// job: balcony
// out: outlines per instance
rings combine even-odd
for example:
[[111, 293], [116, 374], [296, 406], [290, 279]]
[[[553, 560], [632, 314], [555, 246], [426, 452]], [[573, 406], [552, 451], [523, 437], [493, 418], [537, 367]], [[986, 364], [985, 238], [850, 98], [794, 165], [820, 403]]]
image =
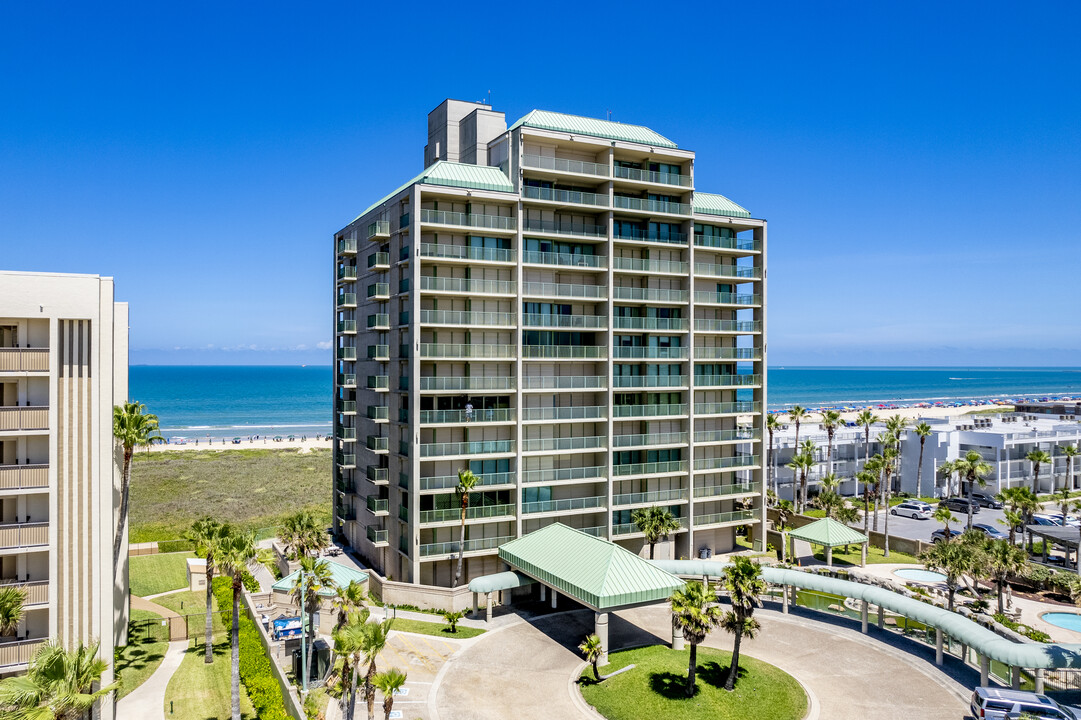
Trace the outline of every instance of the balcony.
[[761, 304], [761, 296], [758, 294], [741, 294], [724, 292], [704, 291], [696, 291], [694, 294], [694, 303], [699, 304], [722, 305], [756, 306]]
[[699, 458], [694, 460], [694, 471], [720, 470], [744, 468], [757, 466], [759, 462], [759, 456], [749, 454], [726, 457], [706, 458]]
[[422, 310], [420, 312], [420, 321], [422, 325], [475, 326], [502, 327], [512, 328], [516, 327], [516, 318], [514, 313], [504, 312], [494, 312], [442, 310]]
[[390, 264], [390, 260], [389, 253], [385, 252], [377, 252], [368, 256], [367, 261], [367, 269], [381, 271], [389, 270]]
[[761, 350], [757, 348], [708, 347], [695, 346], [694, 351], [695, 360], [711, 359], [732, 360], [759, 360], [761, 357]]
[[686, 445], [688, 437], [688, 432], [667, 432], [663, 433], [630, 434], [622, 435], [614, 435], [612, 439], [612, 448], [643, 447], [669, 445]]
[[343, 469], [351, 469], [356, 467], [356, 458], [355, 454], [341, 453], [336, 454], [336, 463]]
[[681, 332], [687, 329], [688, 321], [680, 318], [637, 317], [618, 316], [614, 317], [614, 329], [626, 329], [652, 331], [670, 331]]
[[522, 378], [524, 390], [579, 389], [606, 389], [608, 377], [601, 375], [579, 376], [526, 376]]
[[638, 475], [653, 475], [677, 473], [683, 473], [687, 471], [688, 467], [688, 462], [684, 460], [678, 460], [676, 461], [670, 461], [639, 463], [622, 464], [613, 466], [613, 474], [617, 476]]
[[39, 464], [25, 465], [0, 465], [0, 490], [47, 489], [49, 484], [48, 475], [48, 464]]
[[577, 406], [575, 407], [545, 407], [523, 408], [521, 414], [523, 422], [534, 421], [596, 420], [607, 418], [607, 406]]
[[356, 441], [356, 428], [348, 427], [339, 427], [336, 432], [336, 438], [340, 440], [349, 441]]
[[590, 284], [574, 284], [531, 282], [525, 282], [523, 286], [523, 295], [533, 297], [576, 298], [607, 299], [607, 286]]
[[2, 406], [0, 410], [0, 431], [32, 431], [48, 429], [48, 406]]
[[516, 262], [516, 252], [511, 249], [489, 248], [459, 245], [423, 243], [420, 248], [421, 257], [435, 258], [449, 260], [454, 260], [511, 263]]
[[347, 265], [339, 267], [337, 276], [339, 280], [349, 281], [353, 281], [357, 280], [357, 267], [352, 265]]
[[338, 400], [337, 403], [337, 408], [338, 412], [343, 414], [352, 415], [356, 413], [356, 401]]
[[[470, 505], [466, 511], [466, 520], [487, 519], [513, 517], [515, 513], [515, 506], [511, 504], [499, 504], [497, 505]], [[420, 511], [420, 524], [430, 524], [448, 522], [460, 522], [461, 516], [461, 511], [459, 507], [425, 510]]]
[[369, 345], [367, 348], [367, 357], [369, 360], [385, 362], [390, 360], [389, 344], [378, 344], [376, 345]]
[[385, 547], [389, 545], [388, 534], [389, 536], [389, 531], [384, 529], [378, 529], [369, 525], [366, 529], [367, 538], [371, 543], [377, 547]]
[[653, 375], [613, 376], [613, 388], [664, 388], [683, 387], [687, 386], [687, 375], [679, 375], [657, 376]]
[[522, 197], [526, 199], [552, 202], [567, 205], [585, 205], [603, 208], [607, 208], [609, 204], [609, 198], [607, 194], [599, 194], [584, 192], [563, 190], [530, 186], [523, 186], [522, 191]]
[[390, 296], [390, 288], [389, 283], [375, 283], [367, 285], [366, 296], [368, 300], [388, 300]]
[[515, 357], [516, 346], [512, 345], [482, 344], [484, 343], [472, 344], [420, 343], [420, 357], [434, 359], [510, 359]]
[[369, 465], [366, 469], [366, 476], [368, 480], [377, 485], [385, 485], [389, 483], [389, 468], [373, 466]]
[[342, 521], [348, 522], [356, 520], [356, 516], [355, 509], [351, 507], [341, 505], [337, 505], [335, 511], [337, 517]]
[[411, 221], [411, 216], [409, 212], [405, 212], [399, 216], [399, 231], [404, 232], [408, 232]]
[[523, 345], [522, 350], [522, 357], [534, 359], [603, 359], [607, 357], [607, 346], [539, 345]]
[[389, 407], [384, 405], [369, 405], [367, 408], [367, 415], [368, 419], [378, 422], [387, 422], [389, 419]]
[[27, 665], [33, 659], [37, 652], [49, 639], [46, 638], [0, 643], [0, 667], [6, 672], [17, 670], [19, 666]]
[[490, 280], [464, 278], [421, 276], [420, 281], [420, 290], [431, 292], [441, 292], [474, 295], [482, 294], [501, 295], [515, 295], [517, 291], [517, 285], [515, 281]]
[[582, 329], [601, 329], [607, 327], [607, 318], [603, 316], [591, 315], [558, 314], [538, 313], [524, 313], [523, 318], [523, 326], [551, 328]]
[[682, 488], [634, 493], [618, 494], [613, 496], [613, 505], [617, 506], [660, 503], [668, 503], [682, 501], [687, 499], [687, 490]]
[[508, 391], [515, 389], [516, 377], [444, 377], [440, 376], [434, 377], [420, 377], [419, 390], [424, 391], [446, 391], [479, 390]]
[[587, 510], [605, 509], [607, 501], [606, 495], [554, 500], [522, 503], [522, 514], [533, 514], [555, 512], [565, 512]]
[[389, 452], [389, 438], [380, 436], [367, 436], [366, 445], [368, 449], [378, 454], [384, 454]]
[[687, 234], [682, 232], [674, 231], [664, 234], [650, 233], [645, 230], [633, 230], [625, 228], [622, 232], [614, 236], [619, 241], [645, 242], [675, 245], [687, 245]]
[[337, 383], [340, 387], [347, 388], [356, 388], [357, 376], [354, 374], [337, 374]]
[[752, 494], [760, 494], [762, 489], [762, 484], [754, 482], [704, 486], [696, 486], [694, 490], [694, 496], [696, 499]]
[[[21, 582], [15, 579], [8, 579], [0, 578], [0, 588], [7, 586], [14, 586], [20, 588], [25, 594], [24, 607], [47, 604], [49, 599], [49, 581], [31, 581]], [[4, 646], [0, 644], [0, 649]]]
[[354, 494], [356, 490], [352, 480], [339, 480], [335, 482], [335, 490], [344, 494]]
[[550, 452], [605, 449], [607, 445], [607, 436], [588, 436], [586, 437], [544, 438], [522, 439], [522, 452]]
[[340, 239], [337, 244], [337, 251], [339, 254], [354, 255], [357, 253], [357, 239]]
[[366, 388], [370, 390], [379, 391], [389, 391], [389, 376], [385, 375], [366, 376]]
[[761, 375], [755, 374], [745, 374], [743, 375], [695, 375], [694, 380], [696, 387], [707, 387], [711, 388], [728, 387], [751, 387], [761, 385]]
[[761, 268], [750, 266], [722, 265], [696, 262], [694, 266], [695, 270], [695, 275], [723, 278], [729, 278], [741, 280], [753, 280], [761, 278]]
[[446, 556], [456, 555], [460, 550], [465, 553], [496, 550], [500, 545], [516, 538], [512, 535], [468, 540], [461, 547], [458, 541], [424, 544], [419, 546], [419, 553], [421, 557]]
[[523, 156], [523, 167], [547, 170], [562, 173], [568, 173], [582, 175], [588, 175], [596, 177], [608, 177], [610, 173], [608, 165], [589, 162], [528, 154]]
[[642, 405], [613, 405], [612, 412], [613, 418], [629, 418], [652, 417], [681, 416], [687, 415], [688, 404], [644, 404]]
[[0, 524], [0, 550], [7, 550], [48, 546], [49, 522], [33, 522], [26, 523]]
[[[398, 515], [399, 520], [406, 522], [410, 522], [409, 513], [409, 508], [404, 506], [399, 506]], [[404, 540], [404, 536], [402, 539]]]
[[388, 313], [375, 313], [367, 316], [367, 330], [390, 330], [390, 317]]
[[604, 480], [607, 476], [607, 466], [582, 466], [584, 467], [555, 468], [532, 470], [528, 470], [521, 472], [523, 483], [548, 483], [566, 481], [577, 481], [584, 480], [591, 481]]
[[389, 499], [385, 498], [378, 498], [374, 496], [368, 496], [366, 499], [366, 506], [369, 512], [378, 516], [384, 516], [389, 514]]
[[49, 350], [45, 348], [0, 348], [0, 372], [47, 372], [49, 368]]
[[683, 261], [661, 260], [655, 260], [615, 256], [613, 260], [613, 268], [618, 271], [687, 275], [689, 264]]
[[380, 220], [369, 223], [367, 230], [367, 237], [369, 240], [378, 239], [389, 239], [390, 233], [390, 222], [387, 220]]
[[420, 445], [420, 457], [425, 458], [459, 456], [466, 456], [478, 454], [510, 454], [515, 452], [515, 440], [493, 440], [491, 441], [461, 442], [439, 443], [424, 443]]
[[421, 209], [420, 220], [422, 224], [433, 224], [466, 227], [482, 228], [491, 230], [506, 231], [517, 231], [517, 222], [515, 218], [482, 214], [468, 214], [455, 212], [426, 209]]
[[550, 265], [586, 269], [605, 269], [607, 265], [607, 257], [602, 255], [585, 255], [569, 253], [558, 253], [534, 251], [523, 251], [523, 263], [528, 264]]
[[616, 346], [613, 351], [614, 359], [653, 359], [682, 360], [688, 358], [688, 349], [684, 347], [661, 347], [639, 346]]
[[627, 197], [616, 195], [613, 199], [613, 208], [620, 210], [627, 210], [655, 214], [690, 215], [692, 211], [690, 203], [671, 202], [642, 198]]
[[682, 304], [687, 302], [689, 297], [688, 291], [676, 289], [648, 288], [628, 287], [618, 286], [613, 289], [613, 299], [618, 300], [631, 300], [643, 302], [654, 302]]
[[356, 293], [342, 293], [338, 295], [337, 302], [337, 307], [342, 309], [349, 308], [357, 308], [357, 298]]
[[757, 520], [754, 510], [741, 510], [739, 511], [726, 512], [695, 516], [693, 520], [695, 528], [700, 528], [724, 525], [729, 524], [743, 524]]
[[337, 323], [337, 329], [338, 333], [355, 334], [357, 330], [357, 324], [355, 320], [339, 320]]
[[681, 187], [691, 187], [691, 179], [689, 175], [657, 172], [620, 166], [616, 165], [613, 172], [614, 177], [620, 179]]
[[[423, 477], [420, 480], [420, 489], [423, 491], [440, 490], [453, 488], [458, 485], [459, 479], [457, 475], [449, 475], [445, 476]], [[515, 484], [516, 475], [513, 471], [503, 473], [489, 473], [477, 476], [478, 480], [477, 486], [489, 487]]]
[[694, 442], [702, 444], [751, 441], [760, 439], [760, 434], [756, 428], [746, 427], [726, 430], [716, 430], [696, 431], [694, 435]]
[[356, 347], [339, 347], [337, 350], [337, 360], [356, 361], [357, 357]]
[[761, 407], [759, 403], [751, 401], [739, 401], [735, 402], [721, 402], [695, 403], [694, 408], [695, 415], [720, 415], [735, 414], [756, 413], [760, 412]]
[[706, 318], [695, 318], [694, 323], [694, 328], [695, 332], [716, 332], [740, 334], [756, 333], [761, 332], [761, 323], [757, 321], [744, 321], [722, 320]]
[[[635, 523], [627, 523], [623, 524], [613, 524], [612, 531], [613, 536], [621, 536], [637, 534], [641, 534], [641, 531]], [[687, 528], [687, 519], [680, 517], [674, 518], [679, 524], [681, 528], [673, 532], [680, 532]]]
[[494, 422], [512, 422], [515, 418], [515, 412], [513, 408], [490, 408], [486, 409], [479, 408], [468, 411], [464, 410], [420, 410], [420, 424], [452, 424], [456, 425], [475, 424]]
[[694, 239], [694, 244], [699, 247], [746, 251], [761, 251], [761, 243], [751, 238], [738, 238], [709, 236], [701, 234], [695, 234]]
[[524, 231], [532, 233], [555, 234], [553, 235], [599, 238], [607, 238], [609, 228], [605, 225], [567, 221], [545, 220], [527, 218], [524, 222]]

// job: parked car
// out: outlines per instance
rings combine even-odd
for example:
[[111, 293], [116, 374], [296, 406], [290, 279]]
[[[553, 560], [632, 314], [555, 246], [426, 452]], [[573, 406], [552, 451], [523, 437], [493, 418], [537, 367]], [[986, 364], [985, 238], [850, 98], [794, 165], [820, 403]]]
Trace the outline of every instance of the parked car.
[[915, 519], [925, 520], [931, 518], [933, 513], [925, 503], [906, 502], [908, 501], [899, 504], [890, 509], [890, 513], [893, 515]]
[[993, 509], [1000, 509], [1003, 507], [1003, 503], [995, 498], [991, 493], [976, 490], [970, 493], [970, 497], [978, 503], [981, 507], [985, 507]]
[[980, 720], [1017, 720], [1024, 712], [1040, 718], [1053, 718], [1057, 720], [1081, 720], [1081, 710], [1062, 705], [1045, 695], [1025, 691], [983, 687], [975, 689], [970, 702], [970, 709], [974, 717]]
[[962, 531], [957, 529], [951, 529], [951, 530], [948, 536], [944, 528], [940, 528], [931, 533], [931, 543], [938, 543], [953, 537], [960, 535]]
[[982, 532], [993, 540], [1008, 539], [1009, 535], [1000, 529], [991, 525], [980, 523], [974, 523], [972, 527], [975, 530]]
[[[1048, 514], [1034, 514], [1028, 524], [1043, 526], [1061, 526], [1061, 516], [1057, 516]], [[1023, 532], [1024, 528], [1024, 524], [1016, 526], [1015, 531], [1019, 532]]]
[[1049, 513], [1045, 516], [1055, 521], [1056, 524], [1076, 528], [1081, 527], [1081, 519], [1069, 515], [1065, 516], [1058, 513]]
[[971, 504], [973, 513], [979, 513], [980, 507], [977, 502], [970, 502], [967, 498], [957, 497], [950, 497], [940, 501], [939, 505], [946, 507], [953, 511], [968, 513], [970, 504]]

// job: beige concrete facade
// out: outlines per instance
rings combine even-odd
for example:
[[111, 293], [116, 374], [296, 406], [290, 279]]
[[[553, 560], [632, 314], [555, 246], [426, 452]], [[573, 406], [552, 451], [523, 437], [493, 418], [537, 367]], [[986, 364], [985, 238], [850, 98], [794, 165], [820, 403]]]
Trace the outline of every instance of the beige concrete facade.
[[454, 492], [458, 469], [470, 468], [481, 478], [466, 521], [466, 579], [503, 569], [496, 555], [499, 544], [556, 521], [613, 540], [637, 552], [649, 552], [629, 517], [635, 509], [656, 505], [670, 508], [683, 527], [657, 549], [657, 557], [689, 557], [732, 549], [738, 527], [761, 525], [764, 511], [765, 305], [766, 221], [705, 210], [695, 199], [695, 154], [688, 150], [517, 124], [507, 131], [502, 114], [485, 105], [447, 101], [430, 114], [425, 158], [489, 166], [503, 172], [508, 190], [418, 182], [397, 191], [334, 236], [335, 528], [388, 580], [450, 586], [457, 556], [460, 520]]
[[[113, 279], [89, 275], [0, 272], [0, 583], [18, 583], [28, 591], [26, 614], [14, 637], [0, 638], [0, 676], [22, 671], [38, 646], [51, 637], [69, 643], [100, 641], [100, 655], [111, 664], [103, 682], [111, 682], [114, 648], [127, 640], [127, 542], [122, 549], [122, 567], [113, 570], [112, 545], [118, 517], [121, 463], [112, 435], [112, 406], [128, 399], [128, 304], [115, 302]], [[105, 704], [99, 717], [113, 718], [112, 703]]]

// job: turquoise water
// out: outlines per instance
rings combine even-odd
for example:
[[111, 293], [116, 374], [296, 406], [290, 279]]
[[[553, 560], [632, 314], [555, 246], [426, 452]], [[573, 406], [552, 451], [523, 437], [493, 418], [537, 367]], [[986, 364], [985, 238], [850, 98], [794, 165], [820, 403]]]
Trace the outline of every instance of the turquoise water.
[[894, 571], [894, 574], [905, 579], [925, 583], [934, 583], [946, 581], [946, 577], [944, 574], [932, 571], [912, 568], [913, 569], [899, 569]]
[[1061, 612], [1050, 612], [1040, 616], [1042, 620], [1052, 625], [1077, 632], [1081, 632], [1081, 615], [1073, 613]]

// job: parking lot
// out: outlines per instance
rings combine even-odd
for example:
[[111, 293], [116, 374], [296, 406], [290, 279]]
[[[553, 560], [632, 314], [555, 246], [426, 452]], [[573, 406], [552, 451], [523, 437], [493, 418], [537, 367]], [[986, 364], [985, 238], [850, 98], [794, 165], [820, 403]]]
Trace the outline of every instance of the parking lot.
[[[934, 519], [922, 520], [890, 515], [889, 520], [889, 534], [906, 538], [931, 542], [931, 533], [944, 526]], [[985, 508], [980, 508], [979, 512], [974, 514], [972, 522], [990, 525], [1006, 533], [1010, 532], [1005, 520], [1004, 511]], [[959, 530], [963, 531], [967, 524], [967, 514], [954, 510], [953, 515], [957, 519], [957, 523], [951, 523], [951, 531]], [[879, 531], [883, 530], [884, 511], [880, 511], [878, 515]]]

